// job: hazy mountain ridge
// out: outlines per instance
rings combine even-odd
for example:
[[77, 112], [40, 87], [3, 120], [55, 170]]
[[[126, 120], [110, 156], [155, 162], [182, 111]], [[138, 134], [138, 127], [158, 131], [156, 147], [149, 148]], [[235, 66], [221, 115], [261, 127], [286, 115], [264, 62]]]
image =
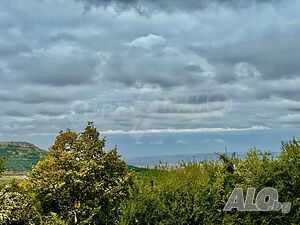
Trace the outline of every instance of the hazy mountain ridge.
[[[243, 159], [245, 159], [247, 155], [247, 152], [215, 152], [213, 153], [206, 153], [184, 154], [162, 155], [158, 155], [139, 157], [129, 158], [125, 161], [131, 165], [133, 165], [139, 167], [152, 166], [160, 164], [177, 164], [183, 162], [201, 161], [206, 160], [213, 161], [218, 159], [219, 155], [219, 154], [226, 153], [229, 157], [233, 154], [235, 154], [239, 157]], [[279, 155], [279, 152], [272, 152], [272, 155], [276, 157], [277, 156]]]

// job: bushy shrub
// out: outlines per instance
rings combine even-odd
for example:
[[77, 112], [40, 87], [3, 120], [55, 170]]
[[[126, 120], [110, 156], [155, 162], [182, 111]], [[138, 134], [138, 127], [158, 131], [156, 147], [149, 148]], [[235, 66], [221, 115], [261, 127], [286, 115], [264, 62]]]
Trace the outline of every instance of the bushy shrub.
[[[184, 163], [176, 167], [158, 167], [155, 169], [147, 171], [137, 177], [134, 190], [131, 194], [131, 199], [123, 201], [121, 209], [120, 224], [223, 224], [299, 224], [300, 218], [300, 144], [298, 140], [294, 139], [289, 142], [282, 144], [282, 154], [277, 158], [268, 153], [262, 153], [254, 149], [248, 152], [246, 159], [240, 159], [234, 155], [230, 158], [225, 155], [220, 155], [219, 160], [215, 162]], [[242, 188], [246, 192], [249, 187], [255, 187], [258, 191], [265, 187], [273, 187], [277, 189], [279, 193], [281, 202], [291, 202], [292, 207], [290, 212], [286, 215], [281, 212], [239, 212], [235, 210], [228, 212], [222, 211], [234, 188]]]
[[26, 224], [26, 220], [27, 203], [24, 193], [22, 189], [15, 181], [16, 180], [13, 180], [8, 183], [2, 186], [0, 192], [0, 224], [5, 225], [9, 225]]

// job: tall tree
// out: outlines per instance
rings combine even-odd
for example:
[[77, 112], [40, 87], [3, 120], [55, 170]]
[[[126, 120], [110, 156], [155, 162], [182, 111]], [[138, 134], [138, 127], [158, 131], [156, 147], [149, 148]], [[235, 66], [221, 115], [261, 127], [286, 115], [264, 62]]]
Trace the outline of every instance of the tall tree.
[[105, 139], [99, 139], [99, 133], [92, 122], [89, 122], [83, 133], [78, 133], [69, 130], [60, 133], [57, 137], [55, 143], [49, 150], [49, 152], [45, 159], [37, 164], [29, 175], [26, 184], [26, 188], [30, 193], [35, 206], [38, 207], [37, 211], [41, 211], [42, 216], [49, 216], [54, 215], [69, 224], [114, 224], [118, 210], [118, 206], [121, 201], [129, 195], [129, 190], [132, 183], [132, 174], [128, 171], [126, 163], [119, 157], [116, 147], [107, 153], [104, 149], [105, 145]]

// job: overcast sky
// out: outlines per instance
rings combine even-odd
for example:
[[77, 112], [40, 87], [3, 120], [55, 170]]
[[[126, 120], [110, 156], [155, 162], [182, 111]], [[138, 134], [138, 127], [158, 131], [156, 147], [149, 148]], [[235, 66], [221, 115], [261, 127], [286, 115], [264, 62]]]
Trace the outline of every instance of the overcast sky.
[[45, 139], [49, 140], [60, 130], [68, 128], [79, 130], [85, 126], [87, 121], [94, 121], [98, 128], [105, 133], [173, 133], [258, 130], [274, 130], [297, 129], [300, 124], [300, 1], [274, 0], [255, 1], [221, 0], [150, 0], [13, 0], [1, 0], [0, 7], [0, 139], [28, 139], [38, 142]]

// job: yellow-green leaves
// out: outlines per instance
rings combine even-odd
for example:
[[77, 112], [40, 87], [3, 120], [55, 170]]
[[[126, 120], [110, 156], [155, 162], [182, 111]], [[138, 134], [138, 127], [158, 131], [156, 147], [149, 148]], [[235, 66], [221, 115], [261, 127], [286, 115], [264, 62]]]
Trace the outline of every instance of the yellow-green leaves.
[[91, 224], [112, 224], [115, 218], [116, 209], [121, 201], [129, 195], [129, 188], [132, 182], [132, 176], [129, 172], [125, 163], [117, 153], [116, 148], [108, 152], [104, 151], [105, 140], [99, 138], [99, 133], [92, 123], [89, 122], [83, 133], [76, 133], [69, 130], [60, 133], [56, 139], [55, 144], [50, 148], [49, 153], [43, 161], [39, 162], [28, 176], [30, 178], [26, 182], [26, 189], [35, 197], [34, 201], [40, 206], [41, 218], [57, 218], [72, 225], [74, 215], [70, 217], [70, 212], [76, 213], [76, 220], [79, 225], [88, 219]]

